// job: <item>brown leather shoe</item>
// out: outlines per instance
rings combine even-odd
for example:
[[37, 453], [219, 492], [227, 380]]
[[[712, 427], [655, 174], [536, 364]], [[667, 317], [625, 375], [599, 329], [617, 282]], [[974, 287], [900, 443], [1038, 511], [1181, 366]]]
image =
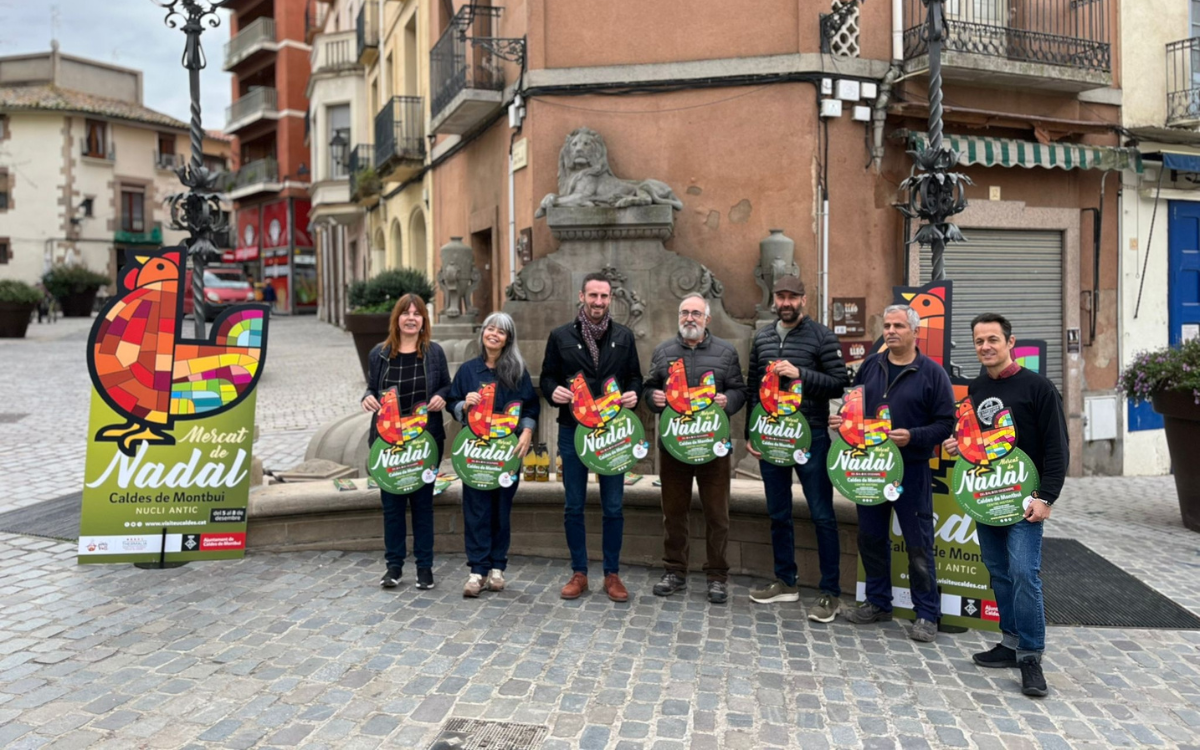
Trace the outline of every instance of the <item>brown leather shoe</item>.
[[561, 591], [561, 598], [567, 600], [573, 600], [578, 598], [584, 593], [588, 591], [588, 584], [586, 574], [579, 572], [575, 572], [571, 578]]
[[604, 589], [610, 599], [615, 602], [627, 602], [629, 596], [626, 588], [620, 579], [618, 575], [614, 574], [607, 574], [604, 579]]

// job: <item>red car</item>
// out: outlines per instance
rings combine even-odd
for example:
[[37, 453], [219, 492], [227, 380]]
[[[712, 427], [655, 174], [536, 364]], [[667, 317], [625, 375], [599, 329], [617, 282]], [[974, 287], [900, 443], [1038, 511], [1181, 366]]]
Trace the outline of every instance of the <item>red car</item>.
[[[206, 321], [211, 321], [222, 311], [232, 305], [255, 301], [255, 292], [242, 271], [236, 268], [216, 267], [204, 269], [204, 291], [205, 299], [203, 310]], [[193, 314], [194, 302], [192, 291], [192, 269], [186, 271], [185, 286], [182, 290], [184, 301], [184, 315]]]

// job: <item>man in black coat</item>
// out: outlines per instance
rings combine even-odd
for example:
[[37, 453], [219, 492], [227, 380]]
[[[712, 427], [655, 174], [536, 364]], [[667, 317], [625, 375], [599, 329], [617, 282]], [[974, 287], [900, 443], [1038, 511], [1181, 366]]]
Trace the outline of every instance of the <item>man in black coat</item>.
[[[724, 603], [727, 599], [728, 564], [726, 554], [729, 526], [729, 503], [732, 455], [728, 453], [703, 464], [693, 465], [676, 459], [663, 448], [660, 435], [659, 458], [664, 524], [664, 576], [653, 588], [654, 595], [667, 596], [686, 588], [689, 554], [689, 513], [691, 505], [693, 479], [698, 486], [706, 528], [706, 557], [707, 597], [711, 603]], [[693, 293], [684, 297], [679, 306], [679, 334], [656, 347], [645, 383], [644, 396], [652, 412], [661, 413], [667, 405], [665, 387], [671, 361], [684, 360], [688, 386], [697, 386], [704, 373], [713, 371], [716, 393], [713, 403], [731, 417], [745, 405], [745, 384], [736, 350], [730, 343], [711, 335], [707, 328], [711, 320], [710, 305], [700, 294]]]
[[[572, 393], [569, 386], [576, 374], [582, 373], [592, 394], [599, 397], [604, 380], [613, 376], [622, 392], [621, 403], [626, 408], [635, 409], [643, 383], [634, 335], [628, 328], [611, 320], [609, 312], [611, 300], [611, 282], [601, 273], [590, 273], [584, 279], [579, 297], [580, 309], [575, 320], [553, 330], [548, 339], [540, 379], [540, 388], [545, 398], [558, 406], [558, 454], [561, 458], [565, 500], [564, 525], [574, 573], [561, 592], [562, 599], [576, 599], [588, 590], [586, 535], [584, 512], [587, 490], [588, 470], [577, 456], [575, 445], [576, 422], [571, 409]], [[619, 561], [623, 536], [623, 509], [624, 475], [599, 476], [602, 513], [602, 537], [604, 588], [611, 601], [622, 602], [628, 601], [628, 592], [619, 577]]]
[[[810, 456], [806, 463], [795, 465], [815, 530], [820, 571], [820, 594], [807, 613], [810, 620], [831, 623], [840, 608], [840, 553], [837, 523], [833, 507], [833, 488], [825, 467], [831, 443], [828, 431], [829, 399], [840, 397], [849, 381], [838, 338], [831, 330], [804, 314], [806, 299], [804, 283], [794, 275], [777, 279], [773, 291], [777, 323], [762, 327], [755, 336], [750, 353], [748, 396], [751, 411], [759, 401], [759, 388], [768, 363], [781, 360], [776, 372], [781, 376], [780, 387], [785, 388], [798, 377], [803, 384], [800, 410], [807, 420], [811, 431]], [[795, 602], [799, 599], [792, 504], [792, 467], [783, 467], [759, 460], [770, 520], [776, 580], [765, 588], [752, 591], [749, 598], [758, 603]], [[751, 455], [761, 456], [749, 445]], [[747, 437], [751, 425], [747, 418]]]

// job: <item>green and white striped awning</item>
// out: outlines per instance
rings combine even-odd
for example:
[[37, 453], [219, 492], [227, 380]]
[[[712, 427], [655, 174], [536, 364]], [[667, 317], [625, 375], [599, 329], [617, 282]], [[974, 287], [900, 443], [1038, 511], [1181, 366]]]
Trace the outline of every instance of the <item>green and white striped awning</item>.
[[[1046, 145], [1034, 142], [972, 136], [950, 135], [944, 137], [944, 143], [959, 154], [959, 164], [965, 166], [973, 165], [1006, 167], [1117, 170], [1132, 169], [1138, 173], [1142, 172], [1141, 154], [1135, 149], [1058, 143]], [[926, 134], [912, 131], [899, 131], [897, 135], [906, 139], [908, 150], [924, 150], [927, 146]]]

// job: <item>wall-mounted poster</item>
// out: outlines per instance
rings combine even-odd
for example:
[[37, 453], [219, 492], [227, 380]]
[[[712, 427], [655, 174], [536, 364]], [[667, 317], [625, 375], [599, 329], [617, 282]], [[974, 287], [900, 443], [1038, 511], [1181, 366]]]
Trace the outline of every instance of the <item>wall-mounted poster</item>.
[[831, 307], [833, 328], [833, 332], [838, 336], [859, 337], [866, 335], [865, 316], [866, 298], [833, 298]]
[[680, 358], [670, 363], [664, 390], [667, 404], [659, 420], [659, 436], [664, 449], [677, 460], [694, 465], [704, 464], [728, 454], [733, 449], [729, 437], [729, 420], [724, 410], [715, 403], [716, 392], [714, 372], [709, 371], [702, 374], [696, 386], [690, 386], [684, 361]]
[[266, 356], [268, 312], [264, 305], [239, 305], [220, 313], [204, 341], [183, 338], [181, 290], [185, 279], [183, 246], [135, 256], [120, 272], [118, 291], [99, 313], [89, 335], [87, 359], [92, 388], [78, 555], [79, 563], [172, 562], [241, 557], [244, 551], [255, 409], [255, 390]]

